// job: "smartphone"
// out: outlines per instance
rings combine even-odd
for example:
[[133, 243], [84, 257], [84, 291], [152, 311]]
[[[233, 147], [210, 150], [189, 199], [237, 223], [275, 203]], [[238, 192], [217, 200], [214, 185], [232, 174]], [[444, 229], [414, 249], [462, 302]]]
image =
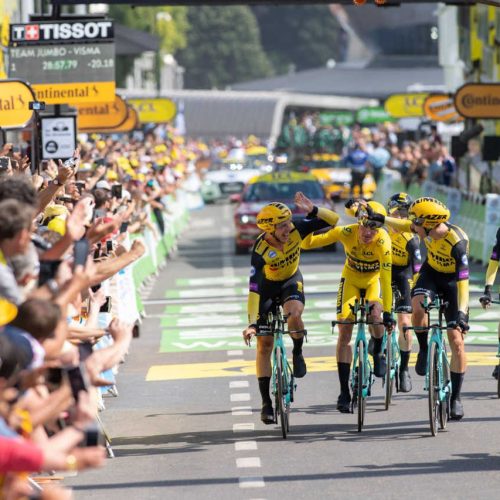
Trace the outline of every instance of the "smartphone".
[[103, 158], [96, 158], [94, 161], [95, 165], [97, 166], [101, 166], [105, 164], [105, 159]]
[[6, 156], [2, 156], [1, 158], [0, 156], [0, 171], [5, 170], [6, 170], [9, 168], [11, 160], [10, 158]]
[[120, 199], [122, 198], [122, 185], [120, 184], [116, 184], [112, 186], [111, 187], [111, 196], [115, 198]]
[[80, 445], [84, 447], [90, 447], [101, 446], [105, 443], [104, 437], [97, 424], [98, 423], [93, 423], [86, 428], [84, 432], [84, 437]]
[[41, 286], [51, 279], [54, 279], [57, 273], [61, 260], [40, 260], [40, 266], [38, 282], [38, 286]]
[[83, 238], [75, 243], [74, 246], [74, 260], [73, 269], [80, 265], [84, 267], [89, 254], [89, 243], [87, 239]]
[[106, 243], [106, 252], [109, 253], [113, 252], [113, 241], [111, 240], [107, 240]]
[[83, 181], [77, 181], [76, 180], [75, 185], [78, 190], [81, 195], [84, 189], [85, 189], [86, 183]]
[[85, 367], [82, 363], [78, 365], [71, 367], [66, 367], [64, 370], [67, 376], [71, 389], [73, 397], [78, 402], [78, 393], [81, 391], [87, 391], [89, 386], [88, 379]]
[[101, 243], [97, 243], [97, 248], [95, 249], [93, 257], [95, 261], [96, 260], [99, 259], [101, 255]]
[[76, 164], [76, 159], [73, 157], [68, 159], [62, 164], [66, 167], [69, 167], [74, 168]]
[[122, 222], [122, 224], [120, 226], [119, 232], [121, 233], [125, 233], [127, 231], [129, 224], [129, 222]]
[[103, 313], [107, 313], [111, 312], [111, 307], [112, 303], [111, 300], [111, 296], [106, 296], [106, 300], [104, 304], [101, 307], [99, 311], [99, 312]]

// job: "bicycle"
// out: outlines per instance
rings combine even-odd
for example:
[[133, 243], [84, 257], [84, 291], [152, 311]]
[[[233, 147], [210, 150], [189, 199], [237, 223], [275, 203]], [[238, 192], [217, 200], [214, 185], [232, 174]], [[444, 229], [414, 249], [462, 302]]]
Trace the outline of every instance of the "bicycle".
[[274, 423], [278, 425], [278, 417], [280, 422], [283, 439], [287, 439], [287, 434], [290, 429], [290, 416], [291, 404], [294, 399], [294, 394], [296, 387], [292, 369], [287, 358], [283, 339], [283, 335], [290, 332], [285, 331], [285, 327], [286, 317], [284, 316], [282, 307], [278, 299], [273, 302], [273, 306], [268, 314], [268, 323], [270, 326], [270, 334], [272, 334], [274, 339], [272, 355], [272, 390], [275, 400], [275, 419]]
[[[385, 410], [388, 410], [391, 403], [394, 386], [396, 387], [396, 392], [399, 392], [399, 378], [400, 356], [400, 351], [395, 329], [388, 332], [385, 329], [382, 344], [382, 352], [385, 352], [387, 369], [386, 374], [383, 380], [383, 384], [385, 388]], [[401, 296], [400, 291], [393, 287], [393, 311], [395, 310], [394, 306]]]
[[[431, 336], [429, 342], [427, 365], [424, 390], [428, 391], [428, 400], [430, 427], [432, 436], [436, 436], [438, 429], [438, 422], [441, 430], [444, 430], [450, 417], [450, 402], [452, 387], [450, 373], [450, 365], [448, 360], [445, 341], [443, 335], [443, 329], [447, 329], [443, 324], [443, 316], [448, 303], [443, 301], [441, 296], [437, 295], [431, 303], [426, 295], [423, 302], [421, 304], [425, 311], [428, 321], [427, 331], [431, 330]], [[430, 312], [433, 308], [438, 310], [438, 322], [431, 325], [430, 316]], [[403, 331], [415, 330], [415, 327], [405, 327]]]
[[[371, 388], [375, 379], [373, 370], [368, 355], [368, 348], [367, 339], [365, 331], [365, 325], [369, 324], [366, 318], [373, 306], [365, 302], [365, 296], [366, 290], [360, 289], [360, 300], [356, 299], [354, 305], [350, 304], [351, 310], [355, 317], [354, 321], [331, 321], [333, 335], [335, 325], [344, 324], [359, 325], [355, 343], [353, 362], [351, 373], [351, 386], [353, 397], [351, 403], [351, 413], [354, 413], [354, 409], [357, 405], [358, 421], [358, 432], [361, 432], [364, 422], [366, 406], [366, 398], [371, 395]], [[384, 324], [376, 322], [371, 324]]]

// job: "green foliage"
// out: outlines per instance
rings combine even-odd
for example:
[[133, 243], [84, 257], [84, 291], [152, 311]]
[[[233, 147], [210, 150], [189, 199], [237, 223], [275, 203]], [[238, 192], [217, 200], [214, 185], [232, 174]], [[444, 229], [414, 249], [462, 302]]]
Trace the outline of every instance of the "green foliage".
[[277, 73], [286, 73], [292, 65], [296, 70], [301, 70], [324, 66], [329, 59], [342, 60], [343, 45], [341, 29], [336, 19], [331, 13], [327, 5], [306, 5], [270, 6], [253, 6], [261, 32], [262, 43], [266, 52], [271, 60]]
[[188, 15], [189, 30], [187, 47], [176, 54], [179, 63], [186, 68], [185, 83], [187, 88], [223, 88], [229, 84], [242, 81], [265, 77], [273, 74], [273, 69], [261, 46], [259, 28], [254, 15], [248, 6], [201, 6], [189, 8]]

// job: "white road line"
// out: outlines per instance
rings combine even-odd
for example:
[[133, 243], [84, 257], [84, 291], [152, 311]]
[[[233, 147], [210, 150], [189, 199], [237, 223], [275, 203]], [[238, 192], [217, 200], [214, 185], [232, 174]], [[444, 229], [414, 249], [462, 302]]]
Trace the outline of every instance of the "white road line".
[[235, 449], [235, 451], [248, 451], [257, 450], [257, 442], [255, 441], [238, 441], [234, 443]]
[[239, 356], [243, 355], [243, 350], [229, 350], [228, 352], [227, 350], [227, 355], [230, 356]]
[[230, 381], [229, 384], [230, 389], [239, 388], [245, 388], [249, 387], [249, 382], [247, 381]]
[[231, 402], [237, 402], [250, 401], [251, 397], [249, 393], [233, 393], [235, 394], [231, 394], [230, 398]]
[[237, 468], [257, 468], [261, 467], [261, 461], [259, 457], [244, 457], [240, 458], [237, 458], [236, 461]]
[[250, 407], [234, 407], [236, 408], [232, 408], [232, 415], [235, 416], [250, 416], [252, 415], [252, 411]]
[[253, 431], [255, 428], [255, 424], [253, 423], [236, 423], [238, 424], [233, 424], [233, 433]]
[[240, 488], [261, 488], [265, 486], [265, 485], [263, 477], [246, 477], [242, 478], [239, 478], [239, 484]]

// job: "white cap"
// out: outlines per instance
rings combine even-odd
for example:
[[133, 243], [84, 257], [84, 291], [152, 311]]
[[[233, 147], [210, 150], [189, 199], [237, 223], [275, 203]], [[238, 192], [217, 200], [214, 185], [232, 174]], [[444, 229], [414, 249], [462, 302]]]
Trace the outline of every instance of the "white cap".
[[110, 190], [111, 192], [111, 187], [107, 180], [101, 180], [97, 182], [95, 187], [98, 189], [103, 189]]

